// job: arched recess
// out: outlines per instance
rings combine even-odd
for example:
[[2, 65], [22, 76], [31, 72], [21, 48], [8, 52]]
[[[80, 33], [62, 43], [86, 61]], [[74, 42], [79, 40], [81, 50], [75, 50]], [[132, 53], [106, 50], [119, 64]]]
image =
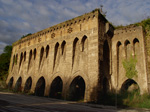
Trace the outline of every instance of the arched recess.
[[12, 87], [14, 79], [12, 76], [10, 80], [9, 79], [8, 88], [11, 89], [12, 89]]
[[98, 91], [102, 92], [98, 94], [103, 94], [104, 92], [104, 94], [108, 92], [110, 89], [110, 82], [111, 78], [110, 73], [110, 52], [108, 42], [109, 41], [105, 40], [103, 46], [103, 60], [100, 61], [100, 69], [99, 84], [100, 90]]
[[139, 86], [136, 81], [135, 81], [132, 79], [127, 79], [122, 85], [121, 90], [122, 92], [127, 91], [127, 92], [131, 92], [135, 91], [140, 92], [140, 90]]
[[12, 69], [12, 71], [15, 63], [15, 54], [13, 57]]
[[20, 69], [23, 59], [23, 53], [21, 53], [20, 58], [19, 69]]
[[50, 88], [49, 96], [53, 98], [55, 98], [60, 99], [62, 96], [63, 82], [62, 80], [59, 76], [57, 77], [53, 80], [51, 85]]
[[70, 85], [69, 90], [69, 100], [78, 101], [79, 100], [83, 100], [84, 99], [85, 89], [85, 83], [84, 79], [80, 76], [78, 76], [74, 78]]
[[75, 38], [73, 42], [73, 49], [72, 62], [72, 66], [73, 66], [75, 61], [77, 57], [77, 54], [79, 50], [79, 39], [77, 38]]
[[64, 55], [65, 55], [66, 51], [66, 41], [63, 41], [61, 45], [61, 54]]
[[26, 50], [24, 53], [24, 61], [26, 61]]
[[55, 68], [56, 64], [60, 63], [58, 62], [59, 54], [59, 43], [57, 42], [54, 49], [54, 61], [53, 68]]
[[117, 85], [118, 87], [119, 79], [119, 69], [120, 63], [123, 63], [119, 61], [122, 61], [120, 60], [121, 50], [121, 45], [122, 45], [120, 41], [118, 42], [117, 43], [116, 48], [117, 52], [116, 50], [117, 54], [117, 78], [116, 76], [117, 80]]
[[16, 54], [15, 64], [17, 65], [18, 59], [18, 54]]
[[130, 58], [129, 57], [131, 54], [130, 48], [130, 44], [129, 40], [126, 40], [124, 44], [125, 50], [125, 54], [126, 58]]
[[40, 67], [43, 57], [44, 53], [44, 47], [42, 47], [41, 50], [40, 54], [40, 58], [39, 67]]
[[22, 79], [23, 78], [19, 77], [15, 85], [15, 91], [17, 92], [21, 92], [22, 90], [21, 83], [22, 85]]
[[36, 47], [34, 50], [34, 61], [36, 58]]
[[29, 57], [28, 70], [30, 67], [30, 66], [32, 58], [32, 50], [30, 50]]
[[83, 36], [82, 41], [81, 39], [82, 48], [82, 52], [87, 51], [88, 44], [87, 41], [87, 36]]
[[30, 92], [30, 91], [32, 84], [32, 78], [30, 76], [26, 81], [24, 89], [25, 94], [26, 93]]
[[139, 41], [136, 37], [133, 41], [133, 46], [134, 56], [138, 54], [139, 50], [140, 46], [139, 48]]
[[44, 77], [43, 77], [39, 78], [39, 79], [36, 84], [35, 93], [36, 96], [44, 96], [45, 86], [45, 81]]
[[46, 48], [46, 59], [48, 57], [49, 51], [49, 45], [47, 45]]

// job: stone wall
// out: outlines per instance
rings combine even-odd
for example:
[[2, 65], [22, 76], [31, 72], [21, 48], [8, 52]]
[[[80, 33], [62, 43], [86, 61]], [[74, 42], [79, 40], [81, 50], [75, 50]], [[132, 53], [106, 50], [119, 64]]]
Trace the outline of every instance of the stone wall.
[[145, 52], [146, 52], [145, 47], [145, 39], [143, 34], [143, 30], [141, 26], [137, 27], [130, 27], [122, 29], [115, 30], [114, 36], [112, 39], [112, 71], [113, 69], [112, 79], [113, 87], [116, 88], [116, 86], [118, 90], [120, 90], [123, 84], [128, 80], [130, 80], [125, 76], [126, 72], [123, 66], [123, 62], [124, 60], [129, 58], [132, 56], [136, 56], [137, 60], [136, 68], [137, 72], [137, 76], [133, 77], [132, 81], [133, 80], [139, 85], [140, 89], [140, 93], [142, 94], [146, 92], [148, 92], [147, 77], [146, 61], [146, 57]]

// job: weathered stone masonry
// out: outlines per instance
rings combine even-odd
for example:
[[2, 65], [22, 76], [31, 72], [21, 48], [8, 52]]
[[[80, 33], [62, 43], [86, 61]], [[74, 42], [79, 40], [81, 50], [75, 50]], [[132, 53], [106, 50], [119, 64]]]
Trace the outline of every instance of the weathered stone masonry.
[[[39, 96], [47, 96], [57, 98], [63, 97], [64, 99], [77, 100], [84, 98], [84, 101], [96, 101], [100, 92], [104, 92], [110, 91], [115, 89], [120, 90], [124, 84], [131, 80], [133, 80], [139, 85], [141, 93], [148, 92], [147, 72], [146, 63], [146, 59], [144, 39], [142, 27], [134, 27], [125, 29], [115, 30], [98, 10], [96, 10], [91, 12], [64, 22], [41, 31], [33, 34], [18, 41], [13, 44], [13, 48], [10, 65], [9, 71], [9, 75], [7, 81], [8, 86], [13, 88], [17, 91], [21, 91], [33, 93]], [[136, 53], [138, 60], [136, 67], [138, 72], [138, 76], [132, 79], [128, 79], [125, 75], [125, 71], [121, 62], [130, 55], [134, 55]]]

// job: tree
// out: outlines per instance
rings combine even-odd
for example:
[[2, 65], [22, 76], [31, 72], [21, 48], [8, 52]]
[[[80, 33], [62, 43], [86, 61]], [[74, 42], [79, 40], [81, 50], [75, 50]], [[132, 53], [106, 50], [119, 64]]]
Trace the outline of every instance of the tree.
[[5, 47], [4, 50], [4, 54], [3, 52], [0, 56], [0, 80], [2, 80], [6, 79], [8, 72], [10, 60], [11, 57], [12, 47], [13, 46], [9, 45]]

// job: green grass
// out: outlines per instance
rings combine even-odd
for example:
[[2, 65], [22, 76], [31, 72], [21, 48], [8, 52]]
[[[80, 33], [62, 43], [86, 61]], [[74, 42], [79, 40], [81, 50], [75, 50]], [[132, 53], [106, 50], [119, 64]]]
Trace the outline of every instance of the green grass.
[[120, 107], [126, 107], [141, 108], [150, 108], [150, 95], [148, 94], [146, 94], [140, 95], [139, 91], [134, 91], [130, 93], [128, 92], [123, 92], [118, 94], [112, 93], [108, 93], [104, 95], [101, 96], [98, 101], [98, 104], [104, 105], [108, 105]]

